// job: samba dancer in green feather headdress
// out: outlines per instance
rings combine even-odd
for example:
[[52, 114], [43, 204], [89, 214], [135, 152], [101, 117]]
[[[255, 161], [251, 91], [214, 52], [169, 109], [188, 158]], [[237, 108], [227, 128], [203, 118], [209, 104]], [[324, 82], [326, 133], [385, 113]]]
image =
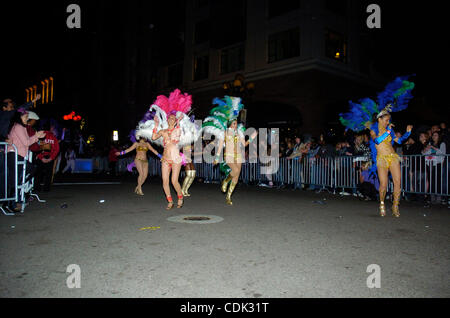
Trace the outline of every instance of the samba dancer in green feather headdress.
[[240, 112], [244, 107], [239, 97], [235, 97], [225, 96], [223, 99], [215, 98], [212, 103], [218, 106], [210, 110], [210, 115], [204, 120], [203, 127], [203, 131], [214, 135], [219, 142], [219, 146], [216, 154], [215, 165], [219, 162], [222, 152], [225, 146], [224, 155], [225, 162], [221, 162], [220, 169], [226, 175], [221, 186], [222, 192], [227, 193], [226, 198], [227, 204], [232, 205], [231, 196], [238, 182], [244, 157], [244, 149], [256, 138], [257, 132], [254, 133], [246, 143], [244, 134], [245, 128], [242, 124], [238, 124], [237, 120]]

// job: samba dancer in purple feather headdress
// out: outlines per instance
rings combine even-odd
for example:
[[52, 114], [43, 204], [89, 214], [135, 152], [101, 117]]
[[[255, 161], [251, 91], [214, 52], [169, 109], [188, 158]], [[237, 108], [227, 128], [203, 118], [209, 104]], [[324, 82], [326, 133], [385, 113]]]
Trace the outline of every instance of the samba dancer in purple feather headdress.
[[140, 137], [137, 139], [134, 135], [130, 138], [134, 144], [131, 147], [123, 151], [115, 153], [117, 156], [121, 156], [133, 151], [136, 150], [136, 154], [134, 162], [134, 165], [138, 171], [138, 175], [137, 186], [135, 189], [135, 193], [139, 195], [143, 196], [144, 194], [142, 190], [142, 186], [145, 182], [147, 178], [148, 174], [148, 166], [149, 164], [147, 156], [147, 152], [150, 151], [160, 158], [162, 157], [150, 144], [145, 138]]
[[163, 187], [168, 203], [167, 210], [172, 209], [174, 205], [170, 189], [170, 180], [176, 191], [178, 198], [177, 208], [182, 208], [184, 195], [178, 180], [182, 164], [186, 164], [186, 159], [180, 151], [183, 147], [190, 145], [200, 137], [201, 133], [201, 127], [199, 127], [189, 118], [188, 114], [191, 110], [192, 102], [192, 96], [187, 94], [182, 94], [180, 90], [176, 89], [167, 97], [162, 95], [157, 97], [157, 99], [150, 108], [150, 112], [155, 111], [153, 118], [150, 116], [145, 120], [140, 123], [136, 131], [136, 138], [143, 137], [148, 138], [152, 142], [164, 147], [164, 151], [161, 161], [161, 167], [163, 183]]

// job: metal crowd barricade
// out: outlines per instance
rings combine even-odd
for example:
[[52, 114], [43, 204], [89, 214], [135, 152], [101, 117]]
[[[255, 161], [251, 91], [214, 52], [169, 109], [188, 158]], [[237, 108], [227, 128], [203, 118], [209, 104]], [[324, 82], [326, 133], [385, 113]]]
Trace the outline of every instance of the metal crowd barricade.
[[[17, 202], [18, 200], [17, 175], [18, 169], [16, 163], [15, 168], [14, 194], [10, 193], [10, 186], [11, 186], [9, 182], [10, 176], [9, 177], [10, 172], [8, 168], [8, 153], [7, 149], [8, 147], [8, 143], [2, 142], [0, 144], [0, 174], [1, 172], [0, 179], [0, 202], [3, 204], [0, 207], [1, 211], [6, 215], [15, 215], [6, 211], [3, 206], [4, 203], [12, 201]], [[15, 145], [12, 145], [15, 151], [13, 152], [14, 156], [14, 162], [17, 162], [17, 149]]]
[[449, 173], [449, 155], [412, 155], [408, 156], [403, 156], [401, 165], [402, 169], [402, 191], [405, 193], [412, 193], [426, 195], [449, 196], [448, 175]]
[[[4, 214], [9, 216], [15, 214], [7, 211], [3, 204], [10, 202], [21, 202], [22, 206], [20, 212], [23, 213], [27, 205], [26, 198], [27, 194], [36, 198], [39, 202], [46, 202], [40, 199], [38, 195], [32, 193], [34, 182], [34, 177], [27, 175], [27, 166], [32, 164], [32, 154], [30, 151], [27, 157], [23, 161], [18, 160], [17, 149], [15, 145], [10, 145], [4, 142], [0, 142], [0, 201], [2, 205], [0, 209]], [[14, 163], [13, 172], [11, 170], [11, 159]], [[8, 147], [12, 147], [15, 151], [8, 152]], [[14, 178], [9, 177], [12, 172], [14, 174]], [[14, 158], [8, 158], [8, 154], [12, 155]], [[14, 188], [13, 194], [9, 189]], [[21, 167], [21, 172], [19, 175], [19, 167]]]
[[289, 185], [293, 184], [294, 185], [294, 189], [297, 188], [301, 188], [304, 183], [305, 179], [304, 166], [305, 160], [295, 159], [288, 161], [286, 160], [288, 159], [282, 159], [287, 161], [287, 166], [286, 164], [287, 170], [288, 168], [287, 175], [286, 184], [290, 184]]
[[355, 194], [359, 181], [361, 165], [363, 161], [367, 161], [367, 158], [363, 157], [343, 156], [339, 157], [334, 157], [334, 187], [335, 191], [341, 188], [340, 194], [346, 194], [346, 189], [351, 189]]
[[[356, 195], [360, 178], [362, 163], [371, 161], [370, 158], [358, 156], [339, 156], [337, 157], [306, 157], [300, 160], [296, 159], [290, 160], [283, 158], [278, 159], [278, 171], [272, 171], [272, 181], [281, 185], [293, 185], [294, 189], [303, 187], [307, 185], [315, 187], [319, 192], [326, 191], [342, 194], [347, 194], [351, 192]], [[401, 165], [402, 173], [402, 194], [414, 193], [419, 194], [431, 194], [449, 197], [448, 185], [449, 155], [441, 156], [418, 156], [403, 156]], [[247, 185], [267, 181], [267, 177], [261, 174], [262, 170], [261, 162], [254, 163], [246, 162], [242, 165], [240, 180]], [[198, 177], [204, 179], [206, 183], [215, 183], [220, 182], [222, 178], [219, 167], [206, 163], [195, 163]], [[149, 176], [161, 176], [161, 166], [158, 159], [150, 158]], [[393, 185], [391, 180], [388, 186], [388, 191], [392, 191]]]

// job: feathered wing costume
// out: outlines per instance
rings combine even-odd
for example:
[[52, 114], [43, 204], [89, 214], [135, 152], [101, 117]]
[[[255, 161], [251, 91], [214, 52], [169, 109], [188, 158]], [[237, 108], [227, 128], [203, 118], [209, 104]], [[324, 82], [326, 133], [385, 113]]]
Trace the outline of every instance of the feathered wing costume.
[[[368, 128], [374, 131], [378, 135], [379, 131], [378, 126], [378, 121], [372, 123], [374, 114], [377, 114], [377, 118], [393, 112], [397, 112], [407, 109], [409, 101], [413, 98], [411, 92], [416, 85], [408, 80], [411, 76], [396, 77], [397, 78], [386, 86], [385, 90], [377, 95], [377, 103], [369, 98], [363, 98], [357, 103], [350, 101], [350, 110], [348, 113], [340, 114], [340, 120], [343, 125], [349, 129], [358, 132]], [[372, 173], [376, 173], [377, 153], [375, 145], [377, 141], [370, 139], [370, 145], [373, 164], [371, 170]], [[410, 135], [409, 131], [403, 135], [397, 142], [401, 145]], [[393, 145], [396, 138], [395, 133], [392, 128], [391, 135]]]
[[[216, 140], [224, 140], [226, 131], [231, 123], [238, 118], [239, 114], [244, 107], [244, 106], [241, 102], [241, 98], [237, 97], [226, 96], [222, 99], [217, 97], [213, 101], [213, 105], [218, 105], [212, 109], [209, 116], [205, 118], [202, 126], [203, 132], [208, 133], [215, 136]], [[220, 165], [220, 170], [225, 174], [225, 178], [227, 178], [232, 169], [224, 161]], [[237, 130], [240, 137], [244, 138], [245, 127], [240, 123]]]
[[179, 126], [181, 130], [181, 134], [178, 146], [181, 148], [191, 144], [197, 140], [201, 135], [201, 128], [194, 123], [188, 115], [191, 109], [192, 101], [192, 96], [186, 93], [182, 95], [181, 90], [177, 89], [170, 94], [169, 98], [163, 95], [158, 96], [156, 100], [145, 115], [143, 120], [139, 124], [136, 130], [135, 136], [138, 138], [143, 137], [160, 146], [163, 146], [163, 139], [162, 137], [156, 140], [152, 140], [153, 130], [155, 127], [154, 117], [158, 115], [159, 121], [157, 131], [168, 128], [167, 118], [171, 115], [175, 115], [179, 120]]

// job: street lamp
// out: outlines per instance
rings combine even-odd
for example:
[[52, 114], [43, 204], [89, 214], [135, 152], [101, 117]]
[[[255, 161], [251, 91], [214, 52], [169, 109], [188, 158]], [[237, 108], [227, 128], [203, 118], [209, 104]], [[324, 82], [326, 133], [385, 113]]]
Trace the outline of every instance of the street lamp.
[[227, 94], [233, 96], [240, 97], [244, 99], [251, 97], [255, 89], [255, 83], [251, 82], [247, 83], [245, 77], [241, 74], [237, 74], [234, 80], [232, 81], [223, 83], [223, 88]]
[[[223, 88], [227, 95], [237, 97], [241, 97], [243, 103], [246, 104], [251, 103], [251, 98], [254, 92], [256, 86], [254, 82], [246, 82], [245, 77], [241, 74], [237, 74], [233, 81], [223, 83]], [[245, 123], [247, 118], [247, 111], [243, 110], [241, 113], [241, 121]]]

